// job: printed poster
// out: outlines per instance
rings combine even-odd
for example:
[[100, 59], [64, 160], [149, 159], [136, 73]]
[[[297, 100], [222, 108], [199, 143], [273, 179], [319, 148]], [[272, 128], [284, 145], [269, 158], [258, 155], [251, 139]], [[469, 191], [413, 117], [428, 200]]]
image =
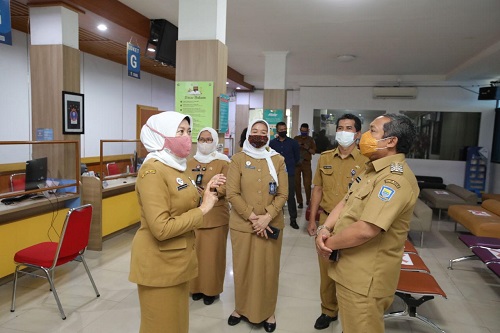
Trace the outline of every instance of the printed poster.
[[205, 127], [213, 127], [213, 94], [214, 82], [199, 82], [177, 81], [176, 86], [175, 93], [176, 111], [191, 116], [193, 120], [194, 126], [192, 124], [192, 138], [193, 142], [197, 142], [197, 136], [200, 130]]

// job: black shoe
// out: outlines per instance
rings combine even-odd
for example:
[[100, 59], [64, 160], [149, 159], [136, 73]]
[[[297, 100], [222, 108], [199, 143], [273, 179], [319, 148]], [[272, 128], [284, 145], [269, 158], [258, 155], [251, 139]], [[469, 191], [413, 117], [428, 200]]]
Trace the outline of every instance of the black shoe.
[[294, 229], [299, 229], [299, 227], [295, 220], [293, 220], [290, 222], [290, 226]]
[[321, 315], [316, 321], [314, 327], [315, 329], [320, 330], [328, 328], [331, 322], [336, 321], [338, 318], [338, 316], [331, 317], [325, 314], [321, 314]]
[[276, 328], [276, 322], [274, 323], [270, 323], [266, 321], [264, 321], [263, 324], [263, 326], [266, 332], [274, 332]]
[[297, 208], [302, 209], [303, 208], [303, 204], [301, 203], [299, 203], [297, 207]]
[[228, 325], [230, 326], [234, 326], [240, 323], [240, 322], [242, 318], [241, 316], [239, 317], [235, 317], [237, 316], [230, 315], [228, 319]]
[[192, 299], [195, 301], [202, 299], [204, 295], [203, 293], [193, 293], [192, 295]]
[[203, 301], [205, 305], [211, 305], [218, 297], [219, 299], [219, 295], [212, 296], [208, 296], [204, 295], [203, 297]]

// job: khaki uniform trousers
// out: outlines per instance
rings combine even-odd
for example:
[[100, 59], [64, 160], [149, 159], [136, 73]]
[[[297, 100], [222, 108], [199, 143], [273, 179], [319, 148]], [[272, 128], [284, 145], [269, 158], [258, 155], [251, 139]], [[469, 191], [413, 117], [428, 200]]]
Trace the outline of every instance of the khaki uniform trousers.
[[188, 333], [189, 329], [189, 281], [175, 286], [169, 287], [153, 287], [138, 285], [138, 291], [141, 313], [141, 318], [140, 333]]
[[394, 295], [386, 297], [378, 298], [361, 295], [348, 289], [337, 283], [336, 285], [337, 295], [339, 306], [339, 312], [343, 333], [385, 333], [384, 318], [384, 313], [393, 302]]
[[311, 161], [304, 160], [300, 165], [295, 167], [295, 193], [297, 200], [298, 205], [304, 203], [302, 195], [301, 184], [301, 177], [303, 182], [306, 199], [306, 204], [310, 203], [311, 194], [312, 172], [311, 165]]
[[[331, 264], [330, 261], [318, 255], [318, 259], [320, 271], [320, 288], [321, 308], [321, 312], [331, 317], [337, 316], [339, 308], [336, 293], [336, 286], [334, 280], [328, 276], [328, 268]], [[320, 216], [319, 224], [322, 225], [325, 223], [327, 217], [326, 213], [322, 212]]]

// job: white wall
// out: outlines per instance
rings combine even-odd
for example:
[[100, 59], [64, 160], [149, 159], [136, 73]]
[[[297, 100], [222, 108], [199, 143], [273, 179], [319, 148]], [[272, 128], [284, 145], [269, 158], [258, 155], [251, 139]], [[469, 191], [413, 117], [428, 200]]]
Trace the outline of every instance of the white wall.
[[[99, 156], [99, 139], [135, 139], [136, 109], [137, 104], [157, 107], [161, 110], [173, 110], [175, 103], [175, 86], [173, 81], [142, 72], [140, 80], [128, 77], [126, 66], [87, 54], [81, 52], [81, 93], [85, 94], [85, 133], [81, 138], [81, 157]], [[31, 141], [31, 114], [28, 36], [13, 29], [13, 46], [0, 44], [0, 122], [0, 141]], [[0, 163], [9, 163], [23, 161], [30, 158], [28, 148], [20, 149], [16, 146], [0, 147]], [[108, 154], [119, 154], [123, 152], [128, 153], [132, 150], [117, 145]]]
[[[495, 101], [478, 101], [475, 93], [459, 87], [418, 87], [418, 97], [412, 100], [392, 99], [372, 99], [372, 87], [301, 87], [300, 92], [300, 108], [299, 123], [312, 123], [314, 109], [376, 110], [394, 113], [401, 111], [442, 111], [465, 112], [481, 112], [481, 121], [478, 145], [485, 147], [491, 152], [493, 129], [494, 131]], [[447, 183], [453, 183], [464, 186], [465, 163], [460, 161], [410, 160], [409, 160], [409, 163], [416, 175], [441, 176]], [[490, 179], [491, 184], [494, 179]]]

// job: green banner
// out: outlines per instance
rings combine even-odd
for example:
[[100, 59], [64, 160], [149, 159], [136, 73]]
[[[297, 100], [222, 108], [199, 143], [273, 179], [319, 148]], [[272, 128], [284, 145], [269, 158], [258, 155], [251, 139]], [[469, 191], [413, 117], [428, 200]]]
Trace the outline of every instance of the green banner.
[[205, 127], [213, 127], [213, 82], [197, 82], [177, 81], [175, 91], [176, 111], [191, 116], [193, 119], [194, 127], [192, 124], [192, 137], [194, 143], [197, 139], [198, 132]]
[[263, 113], [263, 119], [269, 123], [270, 127], [270, 133], [271, 139], [273, 139], [277, 133], [276, 130], [276, 124], [279, 122], [283, 121], [284, 117], [284, 113], [282, 109], [265, 109]]

